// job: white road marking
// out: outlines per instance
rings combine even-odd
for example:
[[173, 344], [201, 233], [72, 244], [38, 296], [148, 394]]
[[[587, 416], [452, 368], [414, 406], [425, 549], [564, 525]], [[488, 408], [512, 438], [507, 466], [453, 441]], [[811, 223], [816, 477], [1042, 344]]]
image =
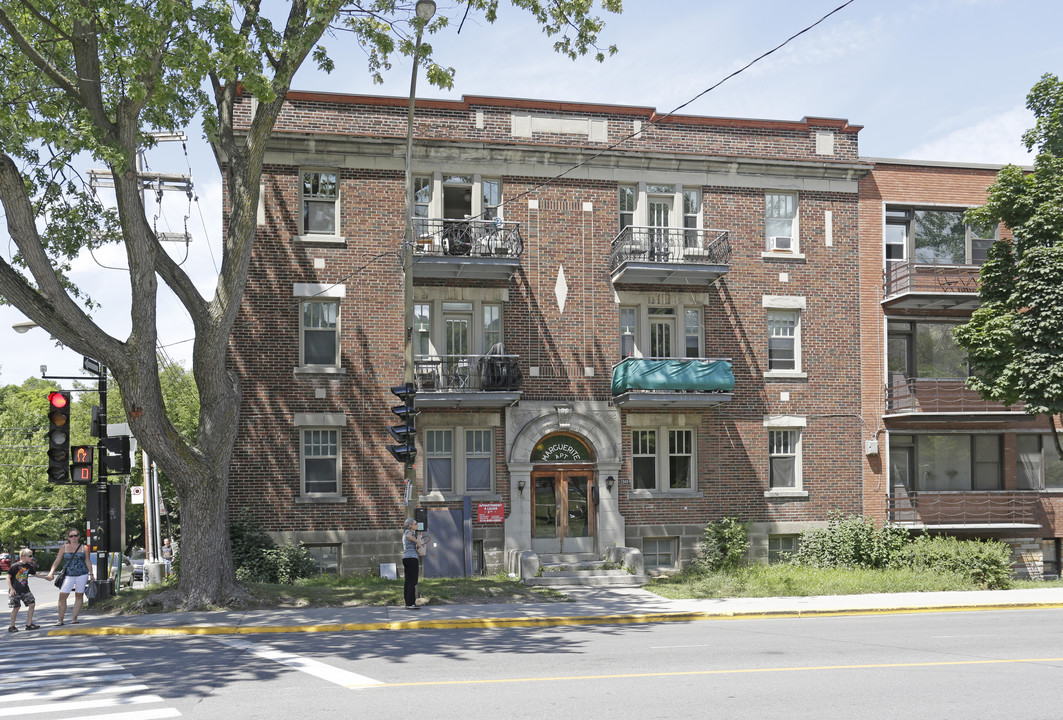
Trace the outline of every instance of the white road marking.
[[0, 709], [0, 717], [18, 716], [32, 714], [60, 712], [64, 713], [75, 710], [99, 708], [107, 708], [126, 705], [134, 705], [164, 702], [163, 698], [156, 695], [139, 695], [130, 697], [118, 697], [87, 700], [50, 702], [33, 705], [25, 705]]
[[365, 676], [340, 669], [315, 660], [302, 657], [288, 652], [277, 650], [267, 645], [259, 645], [236, 638], [211, 638], [228, 646], [247, 651], [261, 658], [270, 660], [341, 686], [352, 689], [376, 686], [385, 683]]
[[0, 704], [5, 703], [26, 702], [44, 700], [54, 700], [74, 696], [113, 694], [122, 694], [149, 690], [148, 685], [138, 684], [130, 685], [110, 685], [88, 688], [74, 688], [66, 687], [52, 690], [23, 692], [0, 696]]
[[[31, 685], [36, 688], [52, 685], [70, 685], [71, 681], [69, 674], [70, 670], [69, 666], [60, 663], [60, 666], [56, 667], [54, 672], [58, 677], [43, 679], [34, 678]], [[133, 679], [133, 675], [126, 673], [119, 673], [115, 674], [93, 675], [92, 680], [98, 683], [117, 682]], [[15, 684], [22, 685], [26, 684], [24, 679], [20, 682]], [[4, 692], [4, 688], [0, 685], [0, 692]]]
[[136, 711], [112, 713], [101, 715], [82, 716], [65, 718], [65, 720], [159, 720], [166, 718], [178, 717], [182, 714], [174, 708], [158, 708], [160, 709], [136, 710]]

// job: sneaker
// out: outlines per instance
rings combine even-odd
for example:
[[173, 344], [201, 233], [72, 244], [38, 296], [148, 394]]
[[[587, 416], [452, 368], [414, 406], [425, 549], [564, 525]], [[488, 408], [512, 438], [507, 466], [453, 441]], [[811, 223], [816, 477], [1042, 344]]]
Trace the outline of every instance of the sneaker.
[[11, 633], [16, 633], [18, 632], [18, 628], [14, 626], [10, 626], [8, 632]]
[[36, 630], [40, 628], [40, 626], [36, 624], [29, 624], [25, 626], [26, 631], [27, 630]]
[[407, 604], [406, 609], [411, 610], [419, 610], [421, 606], [413, 605], [408, 605]]

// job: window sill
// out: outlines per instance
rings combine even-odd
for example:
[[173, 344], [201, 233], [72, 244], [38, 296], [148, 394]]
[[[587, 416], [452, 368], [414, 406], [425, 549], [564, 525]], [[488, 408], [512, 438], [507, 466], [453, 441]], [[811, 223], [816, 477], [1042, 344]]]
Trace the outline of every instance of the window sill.
[[346, 504], [348, 501], [345, 496], [335, 495], [301, 495], [295, 498], [295, 504]]
[[311, 234], [309, 235], [298, 235], [293, 238], [293, 242], [298, 243], [322, 244], [337, 245], [347, 245], [347, 239], [342, 236], [319, 234]]
[[807, 491], [792, 489], [777, 489], [764, 492], [764, 497], [769, 498], [793, 498], [795, 499], [806, 498], [810, 495]]
[[761, 255], [762, 259], [772, 261], [787, 261], [804, 263], [806, 260], [806, 256], [802, 253], [780, 252], [762, 252]]
[[807, 380], [807, 373], [805, 372], [784, 370], [768, 370], [763, 373], [763, 378], [766, 380], [776, 379], [797, 380]]
[[697, 490], [672, 490], [668, 491], [637, 489], [632, 489], [627, 494], [628, 499], [683, 499], [698, 498], [705, 497], [703, 493]]
[[341, 367], [323, 366], [300, 366], [293, 369], [293, 374], [298, 375], [325, 374], [339, 375], [346, 374], [346, 368]]
[[418, 497], [418, 502], [450, 502], [461, 501], [467, 496], [471, 498], [474, 502], [502, 502], [502, 496], [498, 494], [486, 492], [472, 492], [460, 494], [449, 492], [445, 493], [441, 492], [432, 492]]

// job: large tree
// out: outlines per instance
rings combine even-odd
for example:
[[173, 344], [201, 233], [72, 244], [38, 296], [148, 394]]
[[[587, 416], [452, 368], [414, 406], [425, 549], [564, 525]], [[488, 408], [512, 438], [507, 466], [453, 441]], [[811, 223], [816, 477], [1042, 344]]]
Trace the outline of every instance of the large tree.
[[[242, 594], [234, 575], [227, 534], [228, 470], [237, 432], [241, 397], [240, 378], [225, 367], [226, 348], [244, 291], [255, 232], [259, 179], [267, 141], [296, 72], [311, 53], [324, 70], [332, 65], [320, 41], [330, 31], [349, 30], [366, 50], [375, 79], [395, 53], [412, 54], [413, 3], [393, 0], [297, 0], [278, 4], [288, 15], [273, 22], [257, 0], [0, 0], [0, 195], [15, 252], [0, 262], [0, 295], [69, 348], [104, 362], [120, 386], [125, 414], [136, 437], [175, 484], [182, 511], [182, 575], [177, 597], [167, 598], [188, 607], [223, 604]], [[151, 132], [186, 129], [198, 117], [222, 167], [230, 203], [216, 292], [204, 298], [179, 264], [163, 250], [146, 212], [136, 158], [139, 148], [153, 145]], [[192, 370], [199, 399], [199, 420], [194, 439], [184, 438], [165, 401], [156, 354], [158, 336], [156, 303], [160, 279], [175, 294], [193, 320], [195, 335]], [[129, 336], [110, 336], [92, 318], [93, 305], [70, 276], [71, 260], [86, 248], [117, 242], [124, 246], [131, 297]], [[531, 12], [562, 54], [604, 56], [596, 44], [602, 25], [590, 0], [510, 0], [513, 5]], [[115, 207], [105, 208], [73, 168], [90, 160], [112, 171]], [[246, 133], [233, 132], [233, 110], [241, 88], [257, 97], [258, 109]], [[499, 0], [459, 0], [454, 9], [460, 18], [470, 11], [494, 22]], [[428, 42], [419, 47], [430, 82], [449, 87], [453, 72], [433, 62]], [[429, 32], [445, 29], [449, 19], [441, 14], [432, 21]], [[622, 0], [601, 0], [604, 9], [618, 13]]]
[[986, 204], [965, 213], [968, 221], [984, 225], [1003, 222], [1012, 231], [1013, 240], [994, 242], [981, 269], [980, 304], [969, 322], [955, 331], [958, 342], [967, 351], [972, 371], [968, 384], [987, 398], [1010, 405], [1021, 401], [1027, 413], [1047, 416], [1060, 457], [1063, 453], [1054, 417], [1063, 411], [1063, 85], [1055, 75], [1045, 74], [1029, 93], [1026, 105], [1035, 115], [1036, 125], [1022, 136], [1027, 148], [1038, 152], [1032, 173], [1010, 164], [1001, 170], [989, 191]]

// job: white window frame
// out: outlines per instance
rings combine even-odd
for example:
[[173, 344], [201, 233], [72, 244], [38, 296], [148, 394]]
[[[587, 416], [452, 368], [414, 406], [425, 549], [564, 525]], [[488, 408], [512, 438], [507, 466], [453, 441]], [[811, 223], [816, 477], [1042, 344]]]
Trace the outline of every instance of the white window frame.
[[[804, 371], [803, 350], [804, 341], [803, 334], [803, 328], [807, 306], [807, 299], [802, 296], [767, 296], [762, 296], [762, 305], [765, 310], [765, 353], [764, 357], [765, 367], [763, 377], [767, 379], [806, 379], [808, 374]], [[779, 312], [791, 312], [795, 314], [794, 360], [795, 364], [794, 369], [772, 369], [768, 366], [769, 314], [774, 311]]]
[[[293, 287], [293, 297], [300, 300], [297, 306], [298, 340], [298, 362], [294, 373], [344, 373], [346, 369], [342, 368], [342, 328], [343, 300], [345, 296], [345, 285], [339, 284], [334, 285], [314, 283], [295, 283]], [[305, 333], [309, 330], [304, 323], [304, 309], [308, 303], [335, 303], [337, 308], [335, 335], [336, 343], [336, 355], [333, 362], [328, 364], [309, 364], [305, 362]]]
[[[346, 425], [346, 415], [342, 413], [295, 413], [294, 424], [298, 432], [299, 480], [299, 494], [296, 498], [296, 502], [346, 502], [346, 498], [342, 496], [343, 470], [343, 431]], [[306, 462], [311, 457], [306, 454], [307, 432], [335, 433], [335, 442], [336, 454], [327, 456], [335, 458], [335, 490], [331, 492], [308, 492], [306, 488]]]
[[[650, 335], [650, 308], [665, 308], [673, 311], [675, 323], [675, 336], [673, 340], [673, 359], [706, 359], [705, 342], [705, 305], [667, 302], [654, 302], [649, 297], [637, 302], [623, 302], [618, 308], [617, 324], [618, 332], [618, 354], [621, 360], [627, 357], [643, 358], [648, 357], [651, 346]], [[688, 310], [697, 313], [698, 321], [697, 335], [698, 345], [696, 358], [687, 357], [688, 326], [686, 321]], [[625, 312], [634, 312], [634, 325], [630, 333], [623, 314]], [[630, 337], [633, 344], [631, 354], [625, 355], [624, 339]]]
[[[423, 441], [425, 448], [420, 463], [420, 471], [425, 481], [426, 494], [421, 497], [426, 501], [450, 500], [469, 495], [482, 499], [497, 496], [496, 490], [498, 479], [495, 458], [498, 436], [494, 428], [481, 425], [458, 425], [452, 426], [432, 425], [423, 427]], [[449, 457], [451, 486], [449, 490], [429, 489], [428, 484], [428, 461], [430, 457], [436, 458]], [[468, 463], [471, 458], [489, 458], [490, 487], [486, 489], [469, 489], [468, 484]], [[429, 433], [450, 433], [450, 453], [429, 452], [426, 441]], [[470, 433], [486, 433], [488, 437], [488, 450], [484, 452], [469, 454], [467, 448]]]
[[[762, 255], [767, 258], [778, 257], [799, 258], [804, 257], [800, 251], [799, 223], [800, 215], [799, 196], [797, 192], [787, 191], [767, 191], [765, 195], [764, 222], [765, 242], [765, 249]], [[789, 248], [783, 246], [777, 238], [787, 237], [771, 230], [769, 226], [771, 220], [785, 220], [786, 216], [776, 216], [768, 214], [772, 211], [773, 198], [787, 198], [792, 202], [793, 212], [790, 222]]]
[[[763, 422], [765, 430], [764, 445], [766, 454], [765, 477], [768, 490], [764, 493], [765, 497], [786, 498], [804, 498], [809, 496], [803, 485], [803, 449], [805, 429], [807, 425], [806, 418], [799, 416], [765, 416]], [[770, 434], [774, 431], [791, 432], [795, 434], [793, 451], [794, 463], [794, 487], [771, 487], [771, 471]]]
[[[341, 174], [338, 168], [307, 167], [300, 169], [298, 179], [299, 205], [299, 213], [298, 217], [299, 229], [298, 240], [306, 242], [346, 242], [341, 233]], [[329, 198], [321, 199], [306, 195], [305, 190], [306, 176], [309, 174], [330, 174], [335, 176], [335, 197], [330, 199], [333, 205], [334, 221], [332, 230], [328, 232], [316, 231], [307, 230], [305, 215], [307, 202], [326, 204]]]
[[[679, 552], [679, 538], [675, 536], [663, 536], [661, 537], [643, 537], [642, 542], [642, 549], [646, 568], [677, 568]], [[663, 564], [655, 561], [664, 553], [660, 549], [662, 545], [667, 545], [667, 553], [671, 558], [671, 563]]]
[[[663, 426], [629, 427], [629, 436], [631, 443], [632, 471], [632, 497], [647, 497], [669, 495], [695, 494], [697, 490], [698, 470], [697, 431], [695, 427], [683, 425], [671, 426]], [[689, 433], [689, 454], [678, 454], [682, 457], [689, 457], [689, 483], [687, 487], [671, 488], [670, 483], [672, 454], [670, 450], [672, 433]], [[635, 457], [653, 457], [654, 478], [652, 488], [636, 488], [634, 482], [634, 461]], [[654, 452], [650, 454], [637, 453], [640, 443], [638, 438], [641, 433], [653, 433], [654, 441]]]
[[1036, 485], [1029, 488], [1022, 487], [1018, 489], [1027, 489], [1053, 493], [1063, 492], [1063, 485], [1046, 486], [1046, 465], [1058, 466], [1062, 462], [1058, 456], [1054, 442], [1049, 434], [1037, 433], [1024, 433], [1017, 435], [1016, 454], [1016, 476], [1018, 481], [1022, 475], [1022, 460], [1023, 450], [1019, 445], [1020, 441], [1034, 439], [1038, 440], [1037, 459], [1037, 472]]
[[[893, 225], [905, 227], [905, 245], [903, 251], [903, 258], [885, 262], [912, 262], [916, 264], [935, 264], [931, 261], [924, 261], [916, 258], [916, 226], [916, 212], [943, 212], [963, 214], [970, 206], [890, 203], [884, 206], [883, 251], [885, 257], [886, 239], [886, 226]], [[991, 236], [981, 236], [972, 222], [964, 222], [964, 260], [961, 265], [973, 266], [980, 265], [982, 261], [975, 259], [974, 242], [979, 241], [988, 241], [986, 252], [993, 243], [1000, 239], [1001, 224], [993, 225]]]

